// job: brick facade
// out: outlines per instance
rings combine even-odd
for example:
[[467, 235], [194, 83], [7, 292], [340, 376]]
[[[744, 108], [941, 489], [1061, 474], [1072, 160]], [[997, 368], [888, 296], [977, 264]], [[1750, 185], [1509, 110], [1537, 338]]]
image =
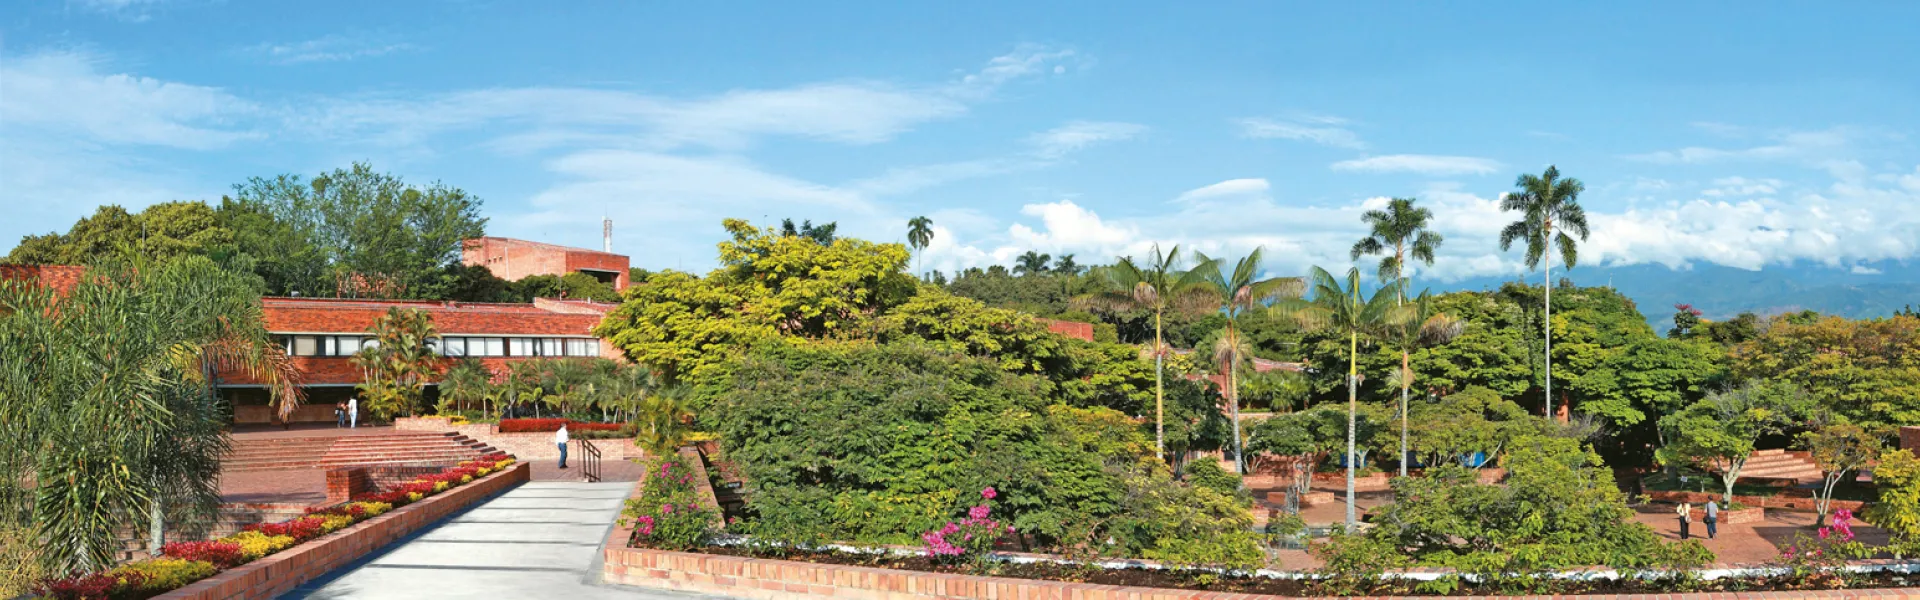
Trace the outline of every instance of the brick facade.
[[437, 466], [373, 466], [338, 468], [327, 470], [326, 475], [326, 485], [327, 501], [329, 505], [343, 503], [360, 494], [383, 492], [423, 476], [437, 474], [447, 467]]
[[77, 285], [86, 267], [61, 265], [22, 265], [0, 264], [0, 281], [10, 280], [33, 281], [42, 286], [53, 288], [56, 292], [64, 294], [70, 291]]
[[1045, 324], [1050, 331], [1065, 336], [1091, 342], [1095, 340], [1094, 328], [1093, 324], [1089, 323], [1049, 319], [1037, 319]]
[[292, 547], [156, 597], [167, 600], [261, 600], [277, 597], [306, 582], [323, 576], [416, 531], [430, 526], [445, 517], [529, 481], [531, 471], [527, 463], [517, 463], [501, 471], [326, 535]]
[[463, 243], [462, 259], [465, 264], [487, 267], [497, 278], [513, 281], [535, 275], [563, 275], [575, 272], [583, 272], [600, 277], [612, 277], [615, 291], [624, 290], [629, 284], [629, 257], [601, 251], [506, 238], [484, 237], [467, 240]]

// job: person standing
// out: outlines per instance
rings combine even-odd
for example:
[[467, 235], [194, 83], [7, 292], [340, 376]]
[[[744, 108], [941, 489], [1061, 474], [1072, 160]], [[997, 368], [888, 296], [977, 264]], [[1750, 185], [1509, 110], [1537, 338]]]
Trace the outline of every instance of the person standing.
[[1711, 500], [1704, 507], [1704, 521], [1709, 539], [1713, 539], [1717, 537], [1717, 520], [1719, 511], [1719, 507], [1715, 501]]
[[346, 404], [346, 408], [349, 424], [349, 428], [357, 428], [358, 406], [357, 397], [350, 397]]
[[347, 425], [346, 404], [343, 400], [335, 404], [336, 427], [344, 429]]
[[1681, 540], [1688, 540], [1690, 536], [1689, 528], [1691, 520], [1691, 514], [1692, 507], [1690, 503], [1683, 502], [1678, 505], [1676, 510], [1679, 520], [1679, 535]]
[[567, 457], [569, 437], [564, 421], [556, 432], [555, 441], [559, 450], [559, 461], [558, 468], [563, 469], [567, 469]]

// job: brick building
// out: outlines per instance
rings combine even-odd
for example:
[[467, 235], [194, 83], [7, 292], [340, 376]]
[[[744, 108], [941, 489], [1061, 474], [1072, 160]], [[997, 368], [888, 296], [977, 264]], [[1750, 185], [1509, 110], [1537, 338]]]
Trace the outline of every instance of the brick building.
[[[350, 360], [369, 338], [373, 321], [393, 307], [419, 310], [429, 315], [439, 336], [430, 346], [444, 357], [443, 368], [460, 358], [474, 357], [496, 372], [503, 372], [509, 362], [542, 358], [600, 357], [619, 358], [621, 354], [609, 344], [593, 336], [591, 330], [614, 305], [587, 301], [538, 299], [531, 304], [465, 303], [450, 302], [268, 297], [261, 300], [266, 329], [282, 343], [301, 375], [308, 402], [293, 415], [292, 421], [331, 421], [334, 404], [353, 395], [364, 374]], [[236, 423], [263, 423], [271, 421], [266, 388], [242, 370], [224, 369], [217, 373], [216, 388], [233, 404]], [[438, 391], [429, 387], [430, 398]]]
[[629, 257], [608, 252], [514, 239], [494, 237], [482, 237], [463, 241], [462, 256], [464, 264], [487, 267], [497, 278], [514, 281], [533, 275], [562, 275], [578, 272], [594, 277], [604, 283], [612, 284], [616, 292], [623, 290], [629, 285]]
[[63, 294], [72, 290], [78, 283], [85, 270], [83, 266], [49, 265], [22, 265], [0, 264], [0, 281], [10, 280], [31, 281], [43, 286], [50, 287]]

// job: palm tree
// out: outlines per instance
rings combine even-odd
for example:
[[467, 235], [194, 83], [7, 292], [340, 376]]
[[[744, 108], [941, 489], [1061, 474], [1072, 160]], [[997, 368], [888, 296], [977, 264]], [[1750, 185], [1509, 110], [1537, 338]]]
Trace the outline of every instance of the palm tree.
[[1075, 299], [1075, 304], [1096, 306], [1117, 310], [1133, 309], [1151, 311], [1154, 316], [1154, 339], [1152, 351], [1155, 358], [1156, 432], [1156, 452], [1165, 455], [1164, 406], [1164, 361], [1166, 349], [1163, 339], [1164, 314], [1169, 310], [1183, 310], [1204, 304], [1209, 296], [1204, 289], [1204, 265], [1191, 270], [1178, 269], [1180, 252], [1177, 245], [1163, 255], [1156, 243], [1144, 267], [1131, 257], [1122, 257], [1113, 265], [1100, 270], [1105, 273], [1109, 290]]
[[660, 390], [643, 398], [638, 407], [633, 421], [637, 426], [635, 444], [652, 456], [664, 456], [670, 454], [686, 443], [691, 415], [682, 405], [688, 389], [680, 386]]
[[1357, 463], [1355, 449], [1357, 414], [1357, 345], [1359, 336], [1373, 334], [1401, 319], [1403, 311], [1398, 302], [1402, 281], [1393, 281], [1375, 291], [1371, 297], [1363, 299], [1360, 290], [1361, 274], [1357, 267], [1350, 269], [1343, 283], [1321, 267], [1314, 267], [1309, 276], [1311, 299], [1282, 299], [1271, 310], [1299, 323], [1304, 330], [1349, 337], [1350, 349], [1347, 384], [1349, 399], [1346, 463], [1346, 523], [1349, 530], [1356, 525], [1354, 476]]
[[1407, 477], [1408, 433], [1408, 395], [1414, 375], [1410, 368], [1410, 352], [1420, 347], [1445, 343], [1458, 336], [1464, 323], [1438, 310], [1434, 297], [1424, 290], [1419, 296], [1402, 305], [1404, 312], [1402, 319], [1384, 332], [1389, 343], [1400, 351], [1403, 360], [1397, 379], [1400, 389], [1400, 417], [1401, 422], [1399, 464], [1399, 476]]
[[0, 525], [31, 526], [48, 573], [89, 572], [113, 566], [120, 547], [118, 532], [130, 517], [147, 519], [151, 539], [164, 539], [167, 519], [212, 519], [220, 503], [219, 460], [229, 447], [227, 412], [214, 392], [218, 367], [236, 368], [268, 386], [283, 421], [299, 404], [298, 376], [280, 343], [266, 332], [254, 284], [198, 256], [156, 264], [118, 264], [96, 267], [65, 295], [25, 282], [0, 282], [0, 399], [0, 473]]
[[1013, 271], [1016, 275], [1024, 276], [1045, 273], [1049, 270], [1048, 266], [1052, 256], [1048, 254], [1043, 254], [1030, 250], [1016, 258], [1016, 265]]
[[1238, 332], [1237, 319], [1257, 306], [1265, 306], [1282, 297], [1297, 297], [1303, 292], [1300, 278], [1282, 278], [1258, 279], [1262, 250], [1257, 247], [1247, 256], [1238, 260], [1232, 272], [1226, 272], [1224, 262], [1196, 252], [1201, 264], [1212, 268], [1198, 269], [1227, 321], [1215, 349], [1217, 362], [1224, 366], [1228, 379], [1227, 394], [1232, 422], [1236, 469], [1238, 473], [1246, 473], [1240, 431], [1238, 366], [1250, 360], [1250, 345]]
[[1545, 339], [1545, 410], [1547, 418], [1554, 419], [1551, 378], [1551, 267], [1553, 246], [1558, 246], [1565, 268], [1570, 269], [1577, 264], [1577, 248], [1574, 239], [1565, 233], [1570, 230], [1583, 241], [1588, 237], [1588, 227], [1583, 209], [1578, 203], [1578, 196], [1585, 188], [1578, 179], [1561, 177], [1556, 167], [1550, 165], [1541, 176], [1522, 174], [1516, 181], [1517, 191], [1504, 195], [1501, 205], [1502, 211], [1520, 211], [1523, 217], [1503, 228], [1500, 237], [1500, 248], [1507, 251], [1514, 241], [1524, 239], [1527, 244], [1525, 259], [1528, 270], [1545, 263], [1544, 335]]
[[933, 221], [926, 216], [919, 216], [908, 220], [909, 230], [907, 234], [908, 243], [915, 250], [916, 258], [915, 271], [921, 271], [921, 261], [925, 248], [929, 245], [935, 234], [932, 229]]
[[1068, 276], [1077, 276], [1087, 268], [1075, 262], [1074, 254], [1063, 254], [1056, 262], [1052, 270], [1053, 272], [1067, 275]]
[[440, 412], [464, 411], [473, 403], [478, 402], [484, 404], [492, 387], [493, 374], [476, 358], [463, 358], [448, 368], [438, 383], [441, 401]]
[[1428, 209], [1415, 206], [1416, 200], [1411, 198], [1393, 198], [1385, 210], [1370, 210], [1361, 217], [1370, 229], [1369, 235], [1355, 243], [1351, 250], [1351, 258], [1357, 261], [1360, 257], [1391, 252], [1380, 261], [1377, 275], [1380, 281], [1389, 282], [1404, 278], [1406, 262], [1409, 256], [1430, 266], [1434, 262], [1436, 250], [1445, 239], [1439, 234], [1428, 230], [1427, 226], [1432, 216]]

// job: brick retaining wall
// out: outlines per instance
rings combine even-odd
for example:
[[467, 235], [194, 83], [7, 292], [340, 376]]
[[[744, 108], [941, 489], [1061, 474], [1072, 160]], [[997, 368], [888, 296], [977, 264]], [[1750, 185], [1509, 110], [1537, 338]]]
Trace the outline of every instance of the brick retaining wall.
[[[1784, 494], [1773, 496], [1754, 496], [1734, 495], [1734, 501], [1747, 506], [1781, 510], [1810, 511], [1815, 510], [1815, 500], [1809, 496], [1790, 496]], [[1718, 502], [1724, 500], [1724, 493], [1675, 491], [1648, 491], [1647, 495], [1654, 500], [1673, 503], [1686, 502], [1697, 504], [1704, 504], [1710, 500]], [[1868, 502], [1835, 499], [1830, 503], [1830, 510], [1846, 509], [1859, 513]]]
[[331, 469], [326, 472], [327, 503], [331, 505], [346, 502], [357, 495], [385, 491], [423, 476], [436, 474], [445, 470], [446, 466], [367, 466], [363, 467], [348, 467]]
[[[558, 459], [558, 448], [553, 442], [554, 433], [548, 432], [499, 433], [495, 424], [477, 423], [455, 426], [444, 417], [395, 418], [394, 427], [400, 431], [455, 432], [491, 446], [523, 460], [534, 459]], [[645, 452], [636, 446], [632, 439], [615, 438], [591, 440], [601, 450], [603, 459], [620, 460], [645, 457]]]
[[530, 465], [521, 461], [501, 471], [285, 550], [157, 597], [168, 600], [245, 600], [273, 598], [432, 524], [445, 517], [530, 480]]

